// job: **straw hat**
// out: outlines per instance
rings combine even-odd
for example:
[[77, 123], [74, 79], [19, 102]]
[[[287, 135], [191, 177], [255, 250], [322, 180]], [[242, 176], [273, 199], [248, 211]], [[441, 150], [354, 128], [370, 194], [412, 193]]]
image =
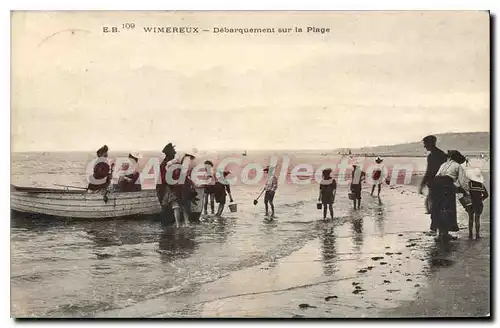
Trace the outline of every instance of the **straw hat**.
[[130, 154], [129, 152], [129, 157], [136, 160], [137, 162], [141, 157], [142, 159], [142, 155], [140, 153], [136, 152], [131, 152]]
[[473, 181], [481, 183], [484, 183], [484, 178], [479, 168], [471, 168], [467, 170], [466, 173], [467, 178]]

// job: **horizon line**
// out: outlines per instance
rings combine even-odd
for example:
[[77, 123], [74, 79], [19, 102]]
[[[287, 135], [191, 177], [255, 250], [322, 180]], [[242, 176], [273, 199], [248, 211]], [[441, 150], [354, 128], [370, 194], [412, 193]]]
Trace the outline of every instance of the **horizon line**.
[[[298, 149], [282, 148], [232, 148], [200, 149], [194, 147], [187, 151], [179, 147], [179, 151], [184, 152], [188, 152], [195, 148], [200, 152], [209, 152], [218, 151], [231, 152], [236, 151], [240, 152], [245, 151], [306, 151], [335, 151], [351, 149], [352, 150], [360, 150], [366, 148], [388, 147], [421, 142], [421, 140], [416, 141], [411, 141], [392, 144], [369, 146], [346, 147], [326, 148], [302, 148]], [[44, 149], [38, 149], [36, 150], [10, 151], [10, 153], [19, 153], [42, 152], [95, 152], [95, 150], [87, 149], [78, 150], [64, 149], [54, 149], [50, 150]], [[468, 132], [444, 132], [431, 134], [437, 136], [447, 134], [458, 134], [481, 133], [492, 133], [489, 131], [470, 131]], [[117, 149], [112, 152], [129, 152], [134, 150], [128, 149]], [[140, 152], [161, 152], [161, 150], [144, 149]]]

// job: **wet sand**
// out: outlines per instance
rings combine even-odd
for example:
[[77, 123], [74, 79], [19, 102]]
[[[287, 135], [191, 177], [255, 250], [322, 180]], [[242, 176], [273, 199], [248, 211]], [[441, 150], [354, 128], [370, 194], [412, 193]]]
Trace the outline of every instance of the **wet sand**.
[[[403, 317], [426, 316], [481, 316], [489, 313], [489, 201], [486, 202], [482, 222], [483, 239], [476, 241], [467, 240], [467, 219], [464, 211], [459, 208], [459, 239], [444, 247], [434, 241], [434, 237], [428, 234], [429, 216], [424, 214], [422, 196], [416, 194], [414, 187], [405, 186], [390, 190], [385, 188], [380, 202], [365, 192], [361, 211], [354, 211], [347, 208], [333, 222], [319, 220], [315, 224], [317, 236], [289, 255], [254, 266], [234, 271], [219, 279], [203, 284], [192, 290], [175, 292], [123, 309], [99, 313], [98, 317], [291, 317]], [[279, 218], [269, 226], [280, 226]]]
[[[392, 189], [384, 185], [381, 201], [369, 195], [371, 186], [365, 185], [361, 210], [353, 211], [346, 185], [339, 188], [334, 208], [335, 220], [322, 221], [322, 212], [316, 209], [318, 185], [280, 184], [275, 200], [277, 217], [272, 223], [265, 221], [262, 199], [256, 207], [251, 203], [260, 191], [261, 185], [247, 186], [235, 185], [232, 191], [238, 206], [238, 213], [225, 212], [223, 219], [179, 229], [149, 220], [121, 219], [106, 221], [86, 221], [42, 220], [24, 215], [13, 215], [11, 233], [11, 315], [15, 317], [122, 317], [364, 317], [463, 315], [480, 315], [489, 312], [489, 200], [486, 201], [482, 222], [483, 240], [467, 241], [467, 217], [462, 208], [458, 208], [460, 228], [459, 240], [452, 242], [449, 249], [439, 248], [428, 232], [430, 220], [424, 213], [424, 197], [416, 193], [417, 176], [410, 184]], [[62, 184], [76, 184], [81, 172], [71, 166], [81, 162], [79, 158], [68, 157], [67, 176], [54, 174], [45, 176], [40, 172], [61, 172], [59, 158], [38, 167], [40, 157], [30, 157], [19, 160], [26, 172], [16, 178], [46, 177], [38, 182], [42, 185], [53, 183], [52, 176], [57, 176]]]

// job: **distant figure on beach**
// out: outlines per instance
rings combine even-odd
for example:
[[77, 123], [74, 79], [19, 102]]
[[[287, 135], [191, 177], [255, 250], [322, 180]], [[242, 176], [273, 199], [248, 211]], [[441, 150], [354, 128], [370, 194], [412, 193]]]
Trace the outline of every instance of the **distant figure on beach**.
[[[426, 204], [427, 214], [431, 214], [431, 222], [432, 220], [432, 195], [433, 183], [435, 176], [439, 169], [442, 164], [447, 161], [447, 157], [445, 153], [440, 149], [436, 145], [437, 139], [434, 135], [430, 135], [423, 138], [423, 144], [426, 150], [427, 150], [431, 153], [427, 157], [427, 166], [426, 171], [418, 189], [418, 194], [423, 194], [423, 189], [426, 185], [428, 189], [428, 194], [426, 200]], [[430, 229], [435, 232], [437, 228], [431, 224]]]
[[93, 173], [89, 180], [90, 180], [87, 188], [89, 191], [93, 191], [106, 190], [110, 185], [114, 163], [110, 166], [107, 161], [108, 155], [108, 146], [104, 145], [96, 151], [96, 153], [98, 160], [93, 169]]
[[232, 197], [229, 182], [225, 178], [231, 173], [228, 171], [222, 171], [222, 177], [217, 177], [217, 181], [215, 183], [213, 187], [214, 197], [215, 195], [215, 201], [219, 204], [218, 209], [216, 215], [217, 217], [221, 217], [225, 206], [226, 200], [226, 195], [229, 195], [230, 199], [230, 202], [234, 202]]
[[489, 196], [489, 195], [484, 185], [484, 178], [479, 168], [472, 168], [466, 171], [466, 175], [469, 180], [469, 186], [471, 201], [471, 205], [468, 211], [469, 217], [469, 239], [473, 239], [473, 225], [475, 220], [476, 239], [480, 239], [480, 217], [482, 213], [483, 209], [483, 203]]
[[265, 215], [267, 216], [269, 215], [268, 207], [270, 204], [271, 210], [271, 214], [270, 218], [272, 219], [275, 215], [275, 209], [273, 204], [275, 193], [278, 187], [278, 180], [274, 173], [274, 167], [267, 167], [263, 170], [266, 175], [265, 193], [264, 197], [265, 211]]
[[448, 157], [447, 161], [441, 165], [433, 181], [431, 215], [432, 223], [432, 227], [437, 228], [439, 232], [438, 241], [445, 241], [457, 238], [449, 235], [449, 231], [459, 231], [457, 220], [456, 198], [457, 188], [456, 183], [459, 187], [459, 189], [466, 197], [469, 193], [469, 181], [466, 175], [465, 169], [461, 166], [465, 161], [465, 157], [458, 151], [454, 150], [450, 150], [447, 155]]
[[204, 199], [204, 214], [207, 215], [208, 202], [210, 201], [211, 213], [213, 216], [214, 212], [214, 197], [215, 199], [214, 190], [214, 186], [215, 182], [213, 169], [215, 165], [210, 161], [208, 160], [204, 162], [204, 163], [207, 174], [208, 181], [206, 183], [204, 187], [205, 188]]
[[142, 190], [141, 185], [139, 180], [140, 176], [140, 172], [138, 171], [137, 164], [141, 155], [134, 152], [129, 154], [128, 158], [130, 162], [122, 165], [121, 175], [119, 178], [116, 188], [117, 191], [122, 192], [136, 192]]
[[376, 186], [378, 186], [378, 192], [377, 196], [380, 197], [382, 183], [384, 180], [383, 172], [384, 168], [382, 162], [384, 161], [379, 157], [377, 156], [375, 160], [376, 164], [377, 165], [372, 174], [373, 185], [372, 187], [371, 196], [373, 196], [375, 189]]
[[361, 200], [361, 196], [362, 184], [365, 180], [366, 176], [366, 174], [360, 167], [356, 162], [354, 165], [353, 163], [353, 169], [351, 177], [351, 183], [350, 188], [351, 194], [352, 192], [354, 196], [353, 199], [354, 209], [360, 208]]
[[320, 188], [319, 197], [318, 201], [322, 203], [323, 207], [323, 219], [326, 220], [327, 212], [327, 205], [329, 210], [332, 221], [334, 217], [333, 214], [333, 204], [335, 200], [337, 185], [336, 180], [331, 177], [332, 169], [329, 168], [322, 171], [323, 178], [320, 183]]

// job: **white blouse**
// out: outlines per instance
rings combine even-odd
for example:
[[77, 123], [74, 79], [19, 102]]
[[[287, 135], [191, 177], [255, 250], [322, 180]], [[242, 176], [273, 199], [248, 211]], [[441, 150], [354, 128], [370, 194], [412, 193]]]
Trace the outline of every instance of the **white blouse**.
[[466, 172], [462, 166], [456, 162], [450, 159], [441, 165], [436, 175], [437, 176], [448, 176], [453, 179], [454, 184], [461, 187], [468, 193], [469, 191], [469, 180], [466, 176]]

